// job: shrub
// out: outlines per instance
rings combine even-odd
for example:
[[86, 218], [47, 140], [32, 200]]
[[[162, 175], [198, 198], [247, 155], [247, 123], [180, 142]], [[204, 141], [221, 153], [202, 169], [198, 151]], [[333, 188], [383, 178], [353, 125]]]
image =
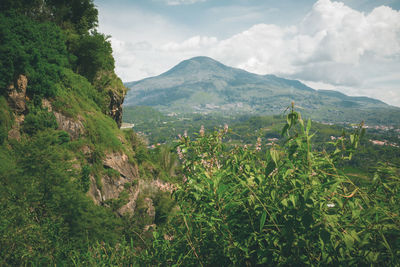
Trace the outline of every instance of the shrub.
[[112, 50], [110, 42], [108, 40], [109, 37], [96, 31], [92, 31], [90, 34], [84, 34], [77, 40], [75, 44], [71, 45], [71, 49], [73, 54], [77, 56], [77, 72], [82, 75], [86, 77], [90, 82], [93, 82], [96, 75], [99, 70], [106, 70], [114, 71], [114, 59], [112, 56]]
[[[154, 233], [153, 247], [143, 254], [143, 264], [155, 265], [224, 266], [282, 265], [286, 266], [321, 265], [399, 265], [400, 251], [400, 223], [399, 214], [400, 184], [395, 169], [378, 172], [370, 185], [362, 188], [357, 186], [345, 175], [335, 167], [335, 162], [350, 158], [362, 135], [362, 125], [356, 132], [333, 143], [336, 148], [331, 154], [312, 150], [311, 121], [305, 124], [300, 115], [292, 109], [287, 118], [287, 123], [282, 132], [287, 137], [283, 147], [274, 145], [263, 158], [260, 151], [238, 146], [229, 150], [222, 141], [225, 132], [215, 132], [209, 135], [200, 136], [196, 139], [182, 138], [180, 144], [186, 181], [174, 194], [180, 210], [167, 228]], [[165, 239], [165, 234], [172, 236], [173, 240]]]
[[5, 90], [20, 74], [25, 74], [28, 78], [28, 85], [27, 92], [30, 97], [37, 95], [48, 97], [54, 96], [57, 90], [56, 84], [60, 79], [60, 73], [61, 67], [68, 66], [68, 55], [65, 44], [65, 36], [58, 27], [50, 23], [37, 23], [22, 15], [16, 15], [6, 16], [0, 13], [0, 86], [1, 90]]
[[[52, 129], [57, 129], [58, 125], [55, 117], [53, 113], [43, 109], [39, 109], [37, 108], [32, 110], [26, 115], [23, 126], [23, 130], [26, 134], [32, 135], [39, 131], [42, 131], [49, 128]], [[61, 140], [66, 138], [61, 137], [60, 142]]]

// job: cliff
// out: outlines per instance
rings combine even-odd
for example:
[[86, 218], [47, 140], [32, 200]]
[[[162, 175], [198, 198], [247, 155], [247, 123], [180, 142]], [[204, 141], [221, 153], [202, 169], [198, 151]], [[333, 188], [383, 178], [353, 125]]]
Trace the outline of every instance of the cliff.
[[[76, 87], [85, 87], [105, 93], [104, 103], [108, 110], [99, 110], [94, 104], [86, 105], [91, 102], [79, 95], [81, 88], [68, 87], [68, 99], [62, 96], [65, 92], [60, 93], [60, 96], [53, 98], [43, 98], [41, 102], [42, 109], [49, 113], [53, 114], [57, 125], [57, 130], [67, 133], [71, 141], [81, 144], [72, 151], [74, 155], [74, 168], [77, 173], [81, 173], [83, 166], [89, 166], [92, 170], [89, 175], [90, 185], [87, 193], [93, 200], [96, 205], [111, 206], [113, 202], [119, 201], [115, 211], [120, 214], [134, 214], [137, 199], [143, 194], [149, 209], [154, 210], [153, 203], [149, 195], [154, 195], [156, 191], [172, 191], [161, 181], [153, 182], [147, 178], [140, 177], [139, 166], [136, 161], [134, 147], [128, 136], [133, 134], [132, 130], [118, 130], [122, 117], [122, 105], [126, 90], [117, 76], [113, 73], [102, 74], [93, 86], [77, 75], [67, 71], [70, 80], [77, 79], [81, 82]], [[12, 115], [13, 121], [7, 135], [8, 140], [21, 140], [21, 136], [29, 137], [24, 130], [25, 116], [31, 112], [28, 107], [31, 103], [27, 91], [29, 81], [25, 75], [21, 74], [7, 89], [7, 103]], [[148, 214], [152, 218], [148, 222], [153, 222], [155, 215], [153, 211]], [[101, 82], [107, 81], [104, 88], [100, 88]], [[116, 122], [114, 124], [110, 121], [107, 116]], [[101, 152], [97, 147], [102, 147]]]
[[127, 92], [127, 88], [123, 84], [119, 77], [112, 71], [99, 71], [96, 76], [93, 83], [98, 91], [103, 92], [103, 96], [105, 101], [104, 112], [106, 114], [116, 121], [119, 128], [122, 122], [122, 105], [124, 101], [124, 98]]
[[2, 206], [0, 210], [0, 248], [0, 262], [0, 266], [50, 265], [70, 266], [82, 261], [87, 265], [93, 257], [89, 256], [100, 243], [112, 247], [130, 240], [137, 247], [145, 246], [144, 242], [152, 237], [151, 231], [156, 223], [162, 222], [163, 216], [171, 210], [173, 205], [168, 206], [170, 185], [160, 180], [164, 173], [154, 154], [148, 151], [144, 141], [130, 129], [121, 130], [122, 108], [126, 90], [121, 81], [114, 72], [114, 61], [109, 37], [96, 31], [97, 12], [92, 0], [69, 2], [39, 1], [28, 5], [18, 0], [0, 3], [0, 92], [0, 202]]

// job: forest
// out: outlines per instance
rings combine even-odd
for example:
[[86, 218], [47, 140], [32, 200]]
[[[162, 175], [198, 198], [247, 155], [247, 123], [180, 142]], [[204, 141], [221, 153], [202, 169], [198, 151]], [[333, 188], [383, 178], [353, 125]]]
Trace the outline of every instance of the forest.
[[[292, 103], [285, 114], [275, 116], [228, 118], [195, 115], [177, 122], [176, 118], [165, 116], [148, 107], [139, 112], [126, 110], [124, 122], [130, 113], [146, 116], [133, 129], [120, 129], [121, 120], [117, 102], [121, 102], [127, 90], [114, 72], [115, 64], [109, 37], [97, 31], [98, 12], [92, 0], [4, 0], [0, 5], [0, 266], [294, 266], [369, 265], [396, 266], [400, 265], [400, 165], [398, 148], [370, 146], [368, 139], [382, 137], [383, 133], [366, 131], [363, 122], [353, 127], [327, 126], [304, 118]], [[122, 212], [132, 201], [134, 206], [133, 212]], [[396, 138], [389, 131], [384, 138]]]

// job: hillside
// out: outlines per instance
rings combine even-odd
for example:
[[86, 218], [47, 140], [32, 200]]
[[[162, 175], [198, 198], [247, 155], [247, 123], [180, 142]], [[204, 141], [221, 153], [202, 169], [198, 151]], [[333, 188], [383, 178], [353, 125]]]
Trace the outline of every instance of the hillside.
[[125, 84], [129, 89], [123, 106], [151, 106], [165, 113], [175, 112], [182, 113], [189, 113], [193, 112], [208, 113], [212, 112], [228, 114], [234, 114], [243, 113], [260, 115], [275, 114], [282, 114], [290, 102], [294, 101], [301, 111], [313, 119], [328, 122], [358, 122], [363, 120], [371, 124], [400, 124], [400, 109], [386, 104], [378, 100], [365, 97], [352, 97], [335, 91], [321, 90], [315, 90], [298, 81], [285, 79], [272, 75], [258, 75], [239, 69], [226, 66], [208, 57], [196, 57], [180, 63], [168, 71], [158, 76], [145, 79], [135, 82], [130, 82]]
[[[97, 11], [92, 0], [77, 1], [33, 1], [28, 6], [26, 1], [1, 1], [0, 6], [0, 220], [0, 266], [73, 266], [82, 261], [82, 266], [98, 266], [95, 254], [103, 247], [134, 242], [136, 248], [145, 246], [144, 239], [148, 240], [152, 232], [143, 230], [146, 225], [158, 224], [165, 219], [160, 217], [171, 209], [168, 184], [160, 179], [173, 179], [175, 162], [171, 156], [169, 170], [161, 167], [158, 153], [147, 151], [145, 142], [131, 130], [119, 130], [122, 119], [122, 103], [127, 90], [115, 73], [111, 45], [106, 36], [96, 31]], [[163, 149], [164, 156], [170, 157], [169, 150]]]

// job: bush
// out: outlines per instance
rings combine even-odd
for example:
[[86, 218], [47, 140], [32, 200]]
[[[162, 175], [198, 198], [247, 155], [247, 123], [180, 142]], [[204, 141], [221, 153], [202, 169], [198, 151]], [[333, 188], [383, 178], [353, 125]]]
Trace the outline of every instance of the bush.
[[[31, 110], [25, 117], [24, 123], [23, 126], [23, 131], [28, 134], [32, 135], [39, 131], [42, 131], [46, 129], [57, 129], [58, 125], [55, 117], [53, 113], [43, 109], [34, 108], [36, 109]], [[60, 141], [62, 142], [64, 138], [63, 138], [61, 133], [61, 137]]]
[[110, 42], [108, 40], [109, 37], [96, 31], [93, 31], [89, 34], [85, 34], [81, 36], [76, 42], [77, 43], [71, 45], [71, 51], [77, 58], [76, 66], [77, 72], [87, 78], [91, 82], [93, 82], [97, 72], [101, 70], [110, 71], [114, 71], [114, 59], [112, 56], [112, 50]]
[[[365, 187], [359, 187], [335, 167], [335, 162], [350, 158], [362, 135], [362, 127], [349, 136], [345, 136], [332, 145], [336, 147], [332, 153], [313, 151], [311, 147], [310, 121], [305, 125], [299, 114], [293, 110], [287, 115], [287, 123], [281, 134], [288, 137], [282, 148], [276, 145], [263, 157], [259, 149], [253, 150], [239, 146], [229, 150], [222, 141], [225, 134], [221, 131], [192, 140], [182, 137], [180, 144], [186, 181], [174, 194], [180, 210], [167, 228], [154, 233], [153, 247], [143, 254], [143, 264], [153, 265], [214, 266], [243, 266], [266, 265], [270, 266], [337, 265], [377, 265], [392, 266], [399, 264], [400, 254], [400, 202], [400, 182], [395, 169], [378, 172], [372, 183]], [[173, 241], [164, 236], [173, 236]]]
[[28, 84], [27, 93], [31, 98], [35, 95], [43, 96], [47, 97], [54, 96], [57, 90], [56, 84], [60, 79], [60, 73], [61, 67], [68, 66], [68, 55], [65, 44], [65, 36], [58, 27], [50, 23], [36, 23], [22, 15], [18, 15], [6, 16], [0, 13], [0, 87], [3, 95], [7, 87], [21, 74], [25, 74], [28, 78]]
[[58, 131], [49, 130], [39, 132], [31, 138], [27, 139], [23, 137], [20, 142], [15, 142], [11, 150], [0, 145], [0, 201], [1, 205], [0, 214], [0, 247], [5, 249], [0, 249], [0, 266], [46, 266], [50, 265], [69, 266], [74, 265], [69, 261], [70, 253], [85, 253], [90, 245], [94, 244], [98, 241], [104, 241], [113, 246], [120, 235], [120, 220], [108, 210], [103, 207], [96, 206], [90, 198], [83, 193], [76, 181], [76, 174], [71, 165], [72, 154], [62, 145], [58, 144]]
[[8, 131], [10, 130], [12, 122], [12, 115], [9, 109], [8, 110], [8, 106], [7, 102], [3, 96], [0, 96], [0, 145], [2, 145], [4, 141], [8, 136]]
[[13, 13], [22, 14], [39, 21], [51, 21], [64, 28], [73, 30], [79, 33], [84, 33], [97, 26], [98, 18], [98, 12], [94, 5], [93, 0], [49, 0], [45, 1], [41, 0], [2, 0], [0, 3], [0, 11], [6, 13]]

